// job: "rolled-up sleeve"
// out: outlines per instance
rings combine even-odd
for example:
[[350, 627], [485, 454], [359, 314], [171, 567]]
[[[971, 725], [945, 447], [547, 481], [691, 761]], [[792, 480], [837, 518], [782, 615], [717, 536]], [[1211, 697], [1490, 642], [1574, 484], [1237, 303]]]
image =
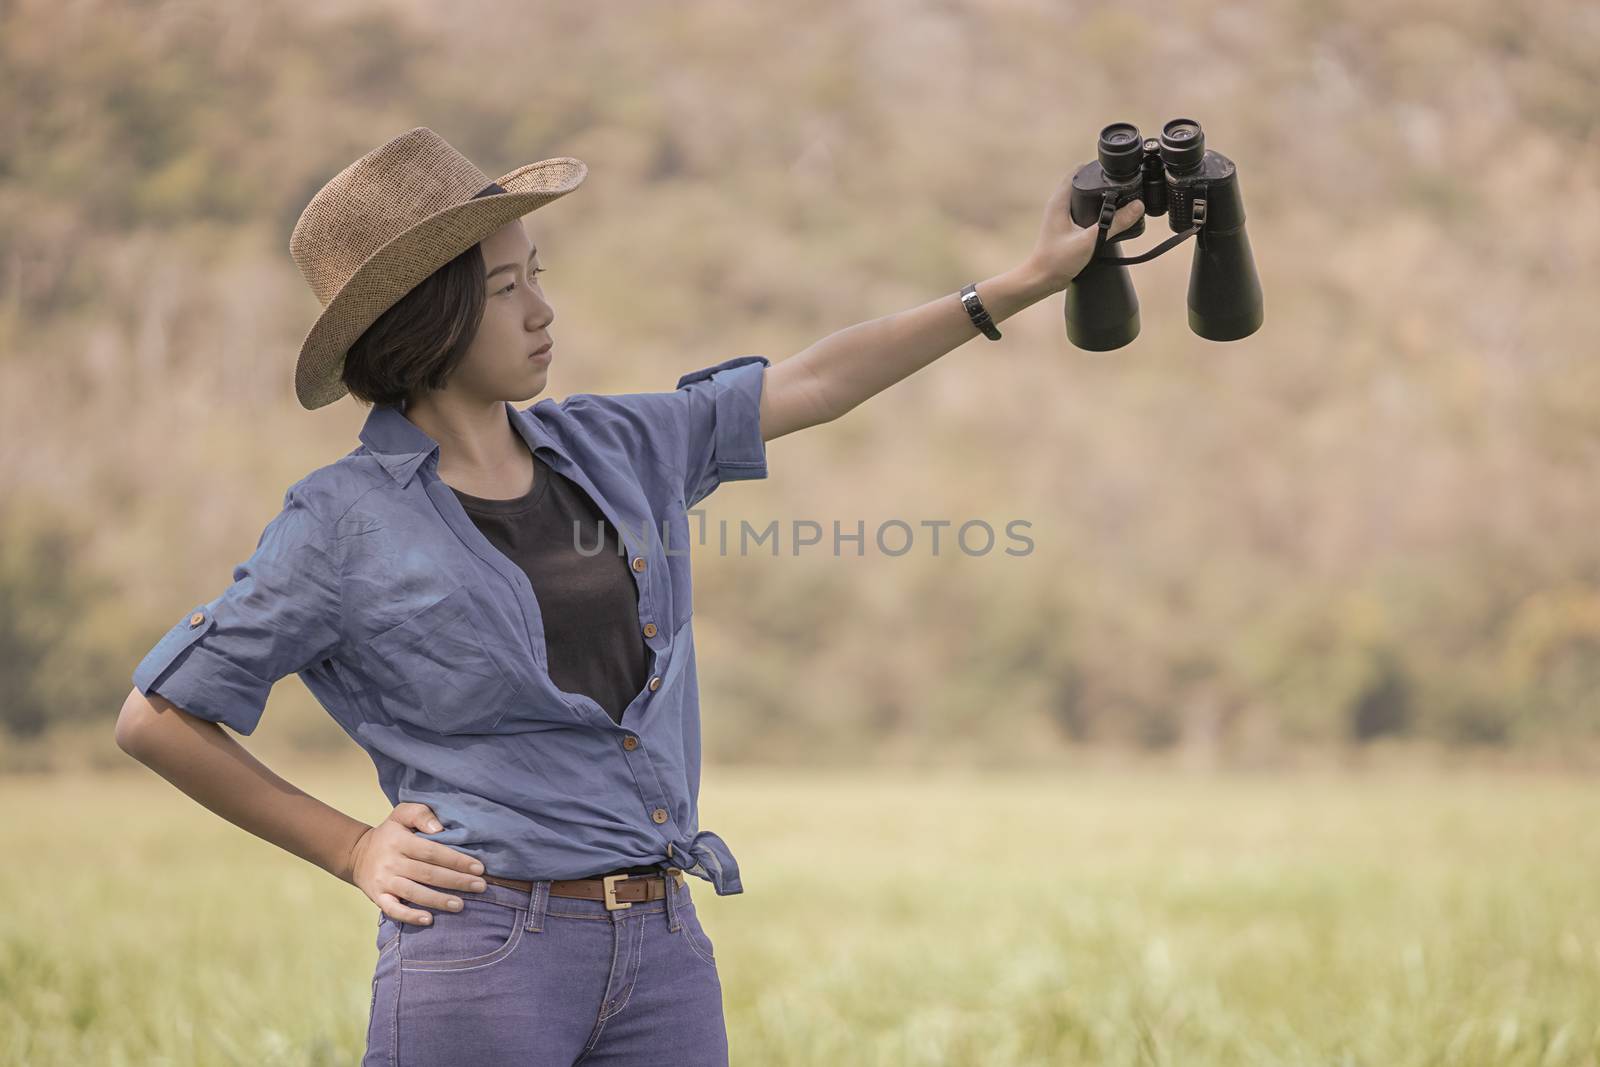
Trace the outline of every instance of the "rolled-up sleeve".
[[598, 432], [610, 434], [625, 448], [646, 458], [663, 459], [681, 480], [685, 505], [691, 508], [725, 481], [766, 478], [768, 474], [765, 444], [761, 429], [760, 404], [769, 358], [759, 355], [743, 355], [682, 375], [674, 391], [630, 394], [574, 394], [561, 403], [563, 410]]
[[768, 473], [760, 419], [760, 401], [769, 360], [763, 356], [741, 356], [686, 374], [677, 381], [677, 391], [685, 396], [683, 436], [686, 442], [685, 504], [691, 507], [725, 481], [766, 478]]
[[228, 725], [240, 734], [250, 735], [259, 721], [274, 682], [331, 656], [342, 640], [340, 573], [331, 524], [311, 510], [296, 486], [285, 494], [283, 510], [266, 526], [251, 557], [234, 567], [232, 584], [217, 598], [193, 608], [156, 643], [136, 667], [131, 679], [142, 694], [157, 693], [191, 715]]

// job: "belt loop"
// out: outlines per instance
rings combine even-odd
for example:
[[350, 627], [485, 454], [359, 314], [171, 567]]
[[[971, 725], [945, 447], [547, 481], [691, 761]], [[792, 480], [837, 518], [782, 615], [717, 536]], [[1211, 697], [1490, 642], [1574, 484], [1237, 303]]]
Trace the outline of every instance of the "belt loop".
[[669, 931], [675, 932], [679, 930], [681, 925], [681, 920], [678, 910], [679, 903], [678, 892], [679, 884], [670, 867], [663, 871], [665, 889], [666, 911]]
[[527, 917], [524, 928], [528, 932], [541, 932], [549, 900], [550, 880], [533, 880], [527, 910]]

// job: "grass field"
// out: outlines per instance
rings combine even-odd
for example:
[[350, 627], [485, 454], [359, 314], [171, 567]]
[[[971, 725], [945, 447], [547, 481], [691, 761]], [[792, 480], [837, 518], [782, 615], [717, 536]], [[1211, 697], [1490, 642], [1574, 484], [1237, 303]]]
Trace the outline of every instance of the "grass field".
[[[1171, 773], [1090, 771], [1058, 775], [853, 774], [707, 769], [700, 824], [724, 836], [740, 859], [746, 892], [720, 899], [698, 878], [690, 881], [718, 955], [735, 1064], [1520, 1065], [1600, 1065], [1600, 788], [1592, 781], [1488, 773], [1191, 777]], [[373, 958], [372, 905], [359, 891], [224, 823], [137, 765], [128, 773], [0, 780], [0, 885], [8, 911], [0, 933], [0, 1062], [34, 1064], [348, 1064], [362, 1050]], [[388, 812], [367, 764], [277, 767], [300, 787], [370, 823]]]

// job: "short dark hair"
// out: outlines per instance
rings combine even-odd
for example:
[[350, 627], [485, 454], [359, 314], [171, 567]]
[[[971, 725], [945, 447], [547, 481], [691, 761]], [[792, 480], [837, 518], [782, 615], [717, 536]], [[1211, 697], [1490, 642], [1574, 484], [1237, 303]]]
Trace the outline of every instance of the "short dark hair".
[[465, 354], [480, 325], [486, 298], [485, 261], [480, 244], [474, 244], [421, 282], [385, 312], [353, 343], [346, 355], [340, 378], [352, 396], [366, 404], [398, 404], [442, 387]]

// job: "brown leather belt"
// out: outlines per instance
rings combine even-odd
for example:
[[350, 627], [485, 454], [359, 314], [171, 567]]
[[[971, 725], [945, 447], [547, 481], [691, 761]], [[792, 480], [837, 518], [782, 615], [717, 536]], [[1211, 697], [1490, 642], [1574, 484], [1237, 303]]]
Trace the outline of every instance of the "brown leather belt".
[[[666, 877], [670, 876], [681, 886], [685, 880], [681, 869], [668, 867], [663, 874], [653, 875], [615, 874], [592, 878], [551, 881], [549, 893], [553, 896], [604, 901], [608, 911], [630, 907], [632, 903], [663, 899], [666, 894]], [[484, 874], [485, 881], [530, 894], [534, 883], [528, 880], [503, 878]]]

